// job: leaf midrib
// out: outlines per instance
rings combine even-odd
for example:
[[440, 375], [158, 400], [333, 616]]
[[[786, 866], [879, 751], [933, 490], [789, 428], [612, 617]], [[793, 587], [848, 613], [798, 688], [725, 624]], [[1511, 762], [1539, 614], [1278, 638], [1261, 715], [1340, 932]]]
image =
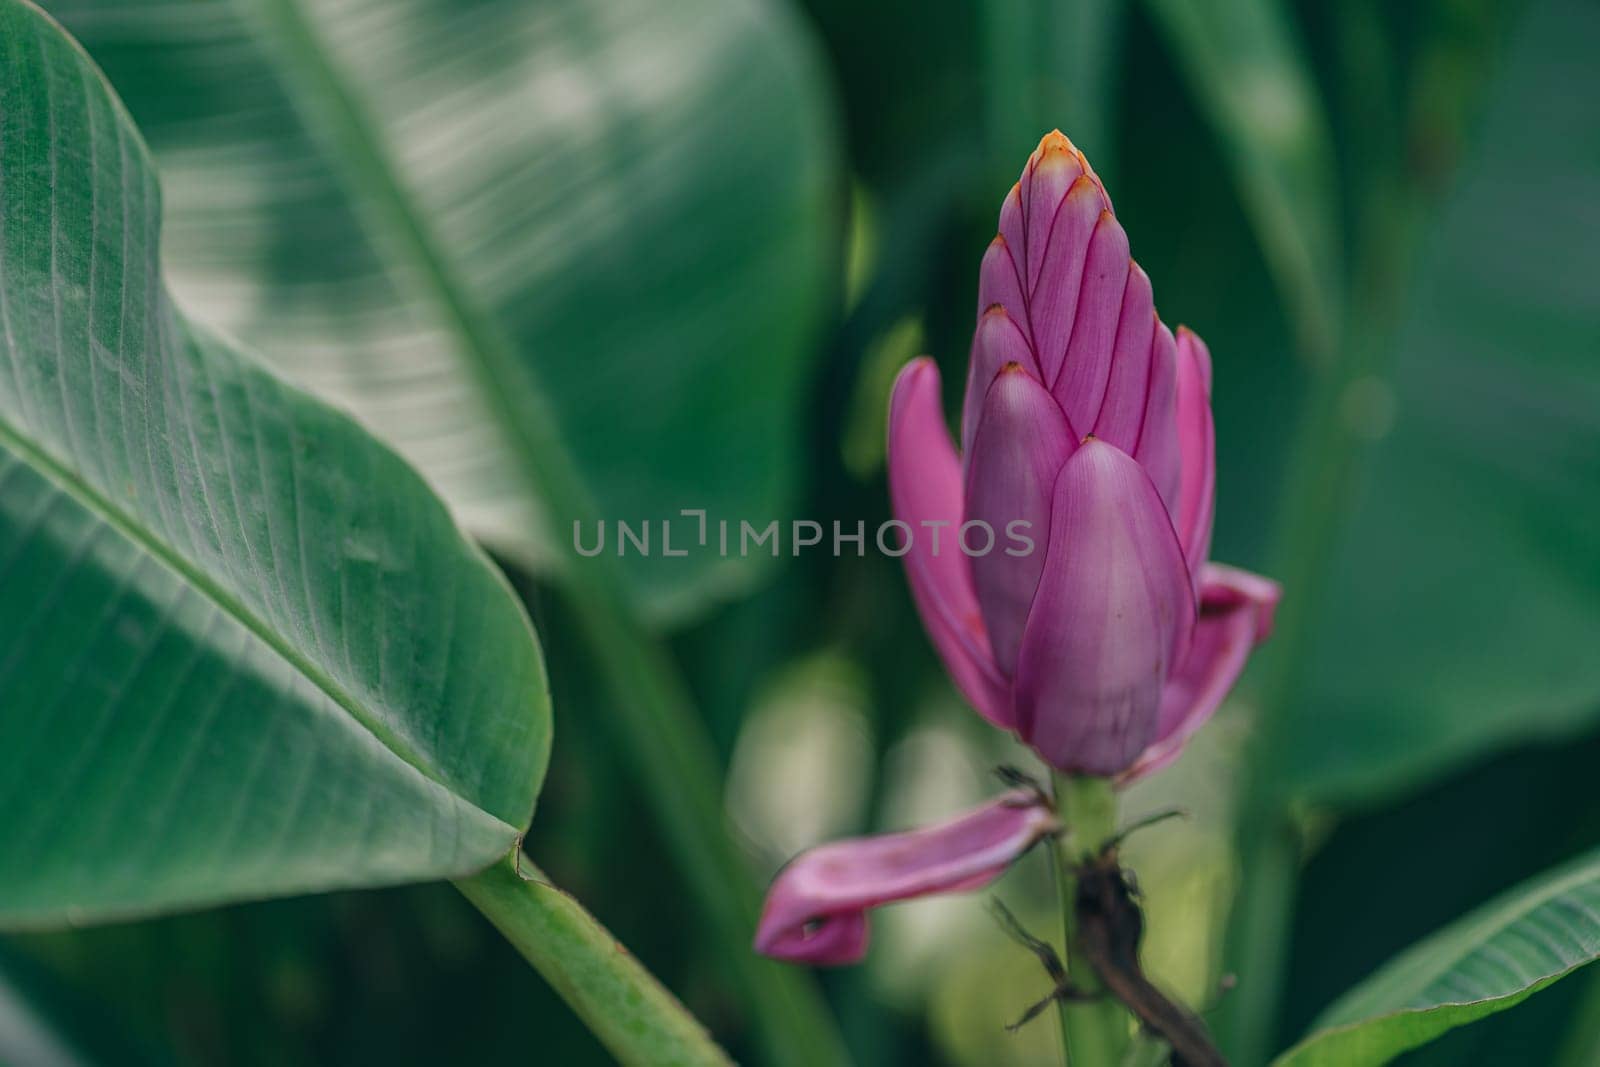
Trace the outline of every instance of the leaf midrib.
[[0, 445], [11, 449], [30, 467], [58, 486], [61, 491], [162, 565], [278, 655], [290, 667], [304, 677], [399, 760], [473, 809], [503, 826], [509, 835], [519, 831], [450, 784], [378, 717], [371, 714], [344, 686], [266, 623], [217, 581], [139, 523], [80, 475], [19, 432], [0, 415]]

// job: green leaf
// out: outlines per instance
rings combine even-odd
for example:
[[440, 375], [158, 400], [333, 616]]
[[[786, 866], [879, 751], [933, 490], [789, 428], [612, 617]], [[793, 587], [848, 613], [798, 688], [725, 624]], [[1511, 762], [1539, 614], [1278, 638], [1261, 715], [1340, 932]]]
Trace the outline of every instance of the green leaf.
[[1180, 0], [1148, 0], [1149, 10], [1168, 39], [1198, 105], [1214, 127], [1275, 281], [1296, 325], [1302, 347], [1316, 359], [1332, 357], [1342, 281], [1334, 159], [1327, 122], [1308, 63], [1286, 19], [1285, 5], [1272, 0], [1216, 0], [1207, 4]]
[[507, 586], [406, 464], [345, 417], [304, 395], [174, 309], [158, 275], [159, 196], [153, 166], [130, 120], [86, 56], [36, 7], [0, 1], [0, 805], [8, 824], [0, 862], [0, 926], [81, 922], [242, 898], [467, 874], [506, 854], [527, 822], [546, 762], [550, 729], [543, 665], [530, 625]]
[[91, 1067], [114, 1064], [129, 1067], [151, 1067], [167, 1061], [129, 1038], [76, 990], [65, 987], [43, 968], [0, 943], [0, 1063], [22, 1067]]
[[[168, 256], [175, 292], [198, 318], [252, 342], [293, 379], [350, 408], [424, 472], [472, 531], [518, 562], [550, 564], [571, 541], [573, 520], [652, 521], [656, 555], [621, 560], [635, 604], [674, 616], [749, 582], [758, 560], [721, 559], [714, 551], [663, 560], [656, 523], [694, 507], [731, 519], [778, 517], [790, 502], [807, 404], [806, 364], [833, 302], [840, 239], [832, 123], [822, 79], [803, 28], [772, 0], [478, 0], [230, 0], [176, 9], [166, 0], [57, 0], [49, 5], [105, 68], [153, 145], [170, 197]], [[672, 533], [680, 549], [699, 529], [682, 517]]]
[[1329, 607], [1319, 618], [1305, 685], [1283, 723], [1282, 770], [1295, 789], [1323, 800], [1367, 799], [1435, 775], [1510, 740], [1572, 732], [1594, 724], [1600, 703], [1600, 554], [1592, 532], [1600, 528], [1600, 372], [1595, 341], [1600, 335], [1600, 218], [1591, 208], [1600, 196], [1600, 160], [1592, 134], [1600, 123], [1600, 96], [1570, 89], [1593, 68], [1586, 42], [1600, 32], [1600, 10], [1574, 0], [1547, 0], [1530, 10], [1505, 61], [1473, 156], [1434, 236], [1401, 338], [1394, 384], [1373, 378], [1357, 382], [1345, 399], [1345, 414], [1372, 435], [1394, 426], [1372, 451], [1364, 484], [1334, 566]]
[[1600, 851], [1526, 884], [1408, 949], [1337, 1001], [1313, 1026], [1311, 1034], [1275, 1061], [1275, 1067], [1361, 1067], [1383, 1063], [1454, 1028], [1511, 1007], [1600, 956]]

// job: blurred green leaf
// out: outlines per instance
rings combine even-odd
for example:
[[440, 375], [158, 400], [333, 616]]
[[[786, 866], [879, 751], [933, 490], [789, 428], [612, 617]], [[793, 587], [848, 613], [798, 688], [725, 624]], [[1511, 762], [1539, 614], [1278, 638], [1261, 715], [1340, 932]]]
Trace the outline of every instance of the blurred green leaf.
[[1592, 282], [1600, 273], [1600, 156], [1593, 133], [1600, 124], [1600, 96], [1570, 88], [1593, 71], [1587, 42], [1600, 32], [1600, 9], [1574, 0], [1546, 0], [1530, 12], [1505, 62], [1476, 151], [1434, 237], [1401, 338], [1394, 385], [1373, 376], [1355, 381], [1343, 398], [1343, 414], [1357, 435], [1379, 438], [1334, 571], [1303, 690], [1283, 724], [1283, 773], [1296, 790], [1323, 799], [1355, 799], [1408, 785], [1513, 739], [1565, 733], [1591, 725], [1600, 713], [1600, 513], [1600, 295]]
[[[1112, 84], [1119, 55], [1125, 0], [1075, 0], [1071, 4], [1047, 0], [983, 0], [979, 6], [984, 42], [984, 75], [992, 156], [1003, 181], [1013, 181], [1042, 135], [1059, 127], [1088, 155], [1107, 182], [1113, 177]], [[997, 203], [1005, 195], [1003, 185], [994, 191]]]
[[[56, 0], [49, 5], [104, 67], [154, 147], [171, 200], [166, 246], [175, 292], [196, 317], [253, 342], [294, 379], [348, 407], [421, 469], [475, 534], [520, 562], [550, 564], [585, 507], [548, 485], [556, 451], [567, 453], [594, 513], [610, 520], [660, 520], [690, 506], [737, 518], [782, 514], [794, 483], [808, 360], [832, 301], [840, 241], [831, 124], [825, 89], [803, 28], [770, 0], [552, 0], [534, 5], [511, 0], [231, 0], [175, 7], [166, 0]], [[752, 564], [701, 553], [673, 560], [622, 559], [635, 600], [658, 614], [677, 614], [750, 581]]]
[[41, 968], [0, 945], [0, 1063], [22, 1067], [93, 1067], [97, 1065], [138, 1067], [159, 1062], [151, 1053], [126, 1039], [89, 1004], [50, 978]]
[[287, 385], [173, 309], [157, 273], [160, 202], [153, 169], [137, 132], [85, 54], [35, 7], [0, 1], [0, 500], [0, 805], [8, 823], [0, 863], [0, 926], [73, 923], [241, 898], [466, 874], [509, 852], [528, 820], [548, 756], [549, 714], [540, 652], [526, 618], [507, 586], [411, 469], [352, 422]]
[[1192, 94], [1216, 130], [1280, 293], [1291, 312], [1302, 347], [1319, 361], [1332, 357], [1342, 282], [1334, 160], [1326, 116], [1305, 56], [1288, 22], [1284, 5], [1272, 0], [1216, 0], [1207, 4], [1180, 0], [1148, 0], [1149, 9], [1168, 39]]
[[1592, 853], [1568, 867], [1519, 888], [1430, 937], [1390, 962], [1335, 1003], [1301, 1042], [1274, 1061], [1276, 1067], [1362, 1067], [1386, 1063], [1405, 1050], [1417, 1047], [1449, 1030], [1512, 1006], [1600, 956], [1600, 853]]

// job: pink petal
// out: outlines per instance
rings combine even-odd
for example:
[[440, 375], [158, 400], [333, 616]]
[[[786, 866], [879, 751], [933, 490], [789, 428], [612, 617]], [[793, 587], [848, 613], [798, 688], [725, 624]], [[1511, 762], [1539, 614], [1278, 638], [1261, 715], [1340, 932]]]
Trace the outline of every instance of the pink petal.
[[[1013, 270], [1018, 282], [1018, 294], [1029, 288], [1021, 283], [1026, 276], [1026, 260], [1027, 238], [1021, 182], [1014, 184], [1002, 204], [997, 227], [997, 233], [1012, 260]], [[1008, 308], [1019, 321], [1025, 317], [1025, 307], [1020, 303], [1016, 305], [1007, 304]], [[979, 307], [980, 313], [988, 305], [984, 304]]]
[[[998, 669], [1008, 677], [1014, 670], [1026, 620], [1044, 562], [1043, 543], [1048, 536], [1052, 494], [1056, 477], [1078, 440], [1051, 394], [1018, 363], [1009, 363], [994, 380], [983, 403], [967, 469], [966, 519], [986, 522], [992, 534], [991, 549], [971, 558], [972, 575]], [[1027, 522], [1020, 530], [1034, 541], [1034, 550], [1018, 556], [1007, 534], [1011, 522]], [[982, 548], [984, 531], [973, 532], [972, 549]]]
[[[1072, 334], [1084, 276], [1090, 240], [1105, 209], [1104, 200], [1093, 180], [1085, 175], [1076, 180], [1061, 201], [1050, 227], [1046, 232], [1048, 242], [1029, 297], [1029, 310], [1031, 333], [1044, 381], [1055, 382], [1066, 359], [1068, 341]], [[1029, 242], [1035, 238], [1030, 214]], [[1030, 243], [1030, 264], [1034, 250]], [[1038, 205], [1029, 204], [1030, 213]]]
[[1031, 345], [1031, 334], [1028, 328], [1027, 303], [1024, 297], [1019, 271], [1014, 261], [1012, 247], [1005, 236], [997, 234], [986, 251], [980, 267], [978, 292], [979, 298], [977, 316], [980, 321], [984, 313], [996, 306], [1004, 308], [1014, 323]]
[[[1154, 309], [1149, 278], [1134, 262], [1130, 266], [1103, 400], [1088, 431], [1129, 453], [1135, 448], [1147, 403], [1150, 362], [1159, 322]], [[1074, 410], [1072, 403], [1063, 403], [1068, 411]]]
[[1199, 579], [1202, 564], [1208, 556], [1212, 532], [1215, 495], [1214, 427], [1210, 401], [1211, 361], [1206, 345], [1192, 331], [1180, 326], [1176, 339], [1177, 356], [1176, 415], [1181, 463], [1180, 487], [1175, 515], [1176, 526], [1192, 573]]
[[1087, 250], [1081, 288], [1066, 354], [1057, 377], [1049, 383], [1072, 423], [1087, 430], [1093, 426], [1104, 398], [1131, 265], [1126, 234], [1109, 211], [1101, 212]]
[[[888, 440], [888, 469], [892, 508], [896, 517], [910, 526], [912, 547], [904, 556], [910, 587], [923, 623], [958, 688], [981, 714], [998, 725], [1009, 728], [1011, 717], [1006, 682], [995, 668], [966, 558], [956, 542], [964, 513], [961, 468], [946, 427], [940, 400], [940, 378], [935, 362], [925, 357], [913, 361], [899, 374], [892, 392]], [[926, 522], [948, 524], [938, 529], [922, 525]]]
[[[1037, 292], [1046, 252], [1053, 241], [1052, 233], [1057, 223], [1059, 207], [1068, 193], [1084, 175], [1084, 162], [1068, 139], [1056, 131], [1045, 136], [1030, 157], [1019, 183], [1022, 214], [1025, 221], [1026, 276], [1029, 292]], [[1098, 190], [1091, 178], [1086, 184]]]
[[1269, 637], [1281, 589], [1275, 581], [1215, 563], [1202, 567], [1199, 617], [1188, 653], [1163, 690], [1157, 737], [1122, 778], [1127, 782], [1163, 768], [1176, 760], [1189, 738], [1215, 713], [1241, 672], [1252, 649]]
[[1089, 439], [1065, 462], [1054, 489], [1049, 543], [1044, 569], [1026, 627], [1014, 680], [1014, 710], [1018, 732], [1051, 766], [1068, 773], [1112, 775], [1127, 769], [1156, 736], [1162, 688], [1170, 671], [1186, 650], [1195, 615], [1193, 588], [1167, 511], [1145, 470], [1127, 454], [1099, 439]]
[[1178, 428], [1175, 411], [1177, 368], [1176, 345], [1171, 331], [1158, 321], [1155, 328], [1146, 393], [1146, 403], [1137, 444], [1132, 454], [1145, 469], [1156, 486], [1170, 514], [1174, 514], [1178, 502], [1181, 458]]
[[963, 405], [962, 430], [962, 451], [965, 462], [969, 464], [973, 436], [984, 399], [1000, 370], [1009, 363], [1017, 363], [1036, 376], [1037, 370], [1031, 349], [1016, 322], [1002, 305], [996, 305], [989, 308], [980, 318], [974, 337]]
[[835, 965], [856, 962], [865, 954], [868, 937], [866, 910], [884, 904], [933, 894], [977, 888], [993, 880], [1039, 840], [1058, 829], [1053, 813], [1030, 791], [1014, 791], [947, 822], [923, 829], [824, 844], [797, 857], [779, 873], [768, 893], [755, 938], [755, 949], [766, 956], [818, 965]]

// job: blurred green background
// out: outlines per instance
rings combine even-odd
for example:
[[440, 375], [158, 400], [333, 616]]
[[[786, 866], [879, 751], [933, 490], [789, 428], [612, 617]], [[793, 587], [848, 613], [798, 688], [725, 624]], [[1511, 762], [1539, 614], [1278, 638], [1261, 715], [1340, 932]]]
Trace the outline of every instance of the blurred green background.
[[[447, 54], [458, 33], [498, 42], [547, 82], [511, 83], [350, 30], [349, 63], [453, 107], [439, 133], [481, 186], [440, 224], [509, 336], [527, 342], [561, 406], [554, 417], [612, 515], [657, 518], [694, 505], [734, 519], [886, 520], [882, 446], [888, 383], [906, 358], [929, 351], [958, 383], [970, 338], [978, 263], [1003, 196], [1040, 134], [1060, 126], [1101, 172], [1167, 321], [1194, 327], [1214, 353], [1220, 493], [1215, 555], [1285, 582], [1284, 627], [1212, 727], [1174, 769], [1127, 794], [1130, 814], [1180, 803], [1194, 818], [1141, 833], [1128, 850], [1150, 899], [1150, 969], [1195, 1004], [1216, 1003], [1232, 892], [1292, 900], [1273, 1047], [1291, 1042], [1329, 1001], [1389, 956], [1482, 900], [1600, 841], [1600, 425], [1600, 8], [1586, 0], [1350, 2], [1023, 0], [628, 3], [460, 4], [436, 31]], [[550, 661], [557, 732], [552, 767], [526, 847], [747, 1063], [762, 1058], [630, 761], [597, 666], [545, 572], [533, 504], [456, 435], [477, 420], [440, 379], [403, 287], [384, 288], [335, 188], [297, 138], [260, 55], [241, 49], [232, 4], [46, 2], [105, 69], [153, 146], [166, 183], [169, 267], [190, 313], [233, 329], [401, 445], [485, 536], [533, 612]], [[236, 906], [195, 915], [0, 940], [0, 1059], [122, 1064], [601, 1063], [606, 1055], [565, 1007], [453, 889], [427, 886]], [[987, 768], [1028, 757], [961, 706], [924, 638], [895, 560], [814, 553], [729, 570], [660, 561], [635, 575], [640, 609], [671, 645], [726, 766], [725, 823], [762, 875], [820, 839], [941, 817], [995, 791]], [[970, 898], [910, 904], [878, 916], [868, 963], [821, 977], [858, 1063], [982, 1065], [1052, 1063], [1056, 1036], [1047, 1022], [1009, 1036], [1000, 1027], [1042, 992], [1043, 977]], [[1412, 1064], [1595, 1063], [1600, 979], [1585, 975], [1412, 1055]], [[1049, 872], [1030, 857], [997, 890], [1030, 925], [1051, 929]], [[360, 356], [331, 367], [316, 344], [331, 331]], [[423, 196], [450, 197], [459, 175], [422, 173]], [[1257, 885], [1288, 848], [1287, 877]]]

